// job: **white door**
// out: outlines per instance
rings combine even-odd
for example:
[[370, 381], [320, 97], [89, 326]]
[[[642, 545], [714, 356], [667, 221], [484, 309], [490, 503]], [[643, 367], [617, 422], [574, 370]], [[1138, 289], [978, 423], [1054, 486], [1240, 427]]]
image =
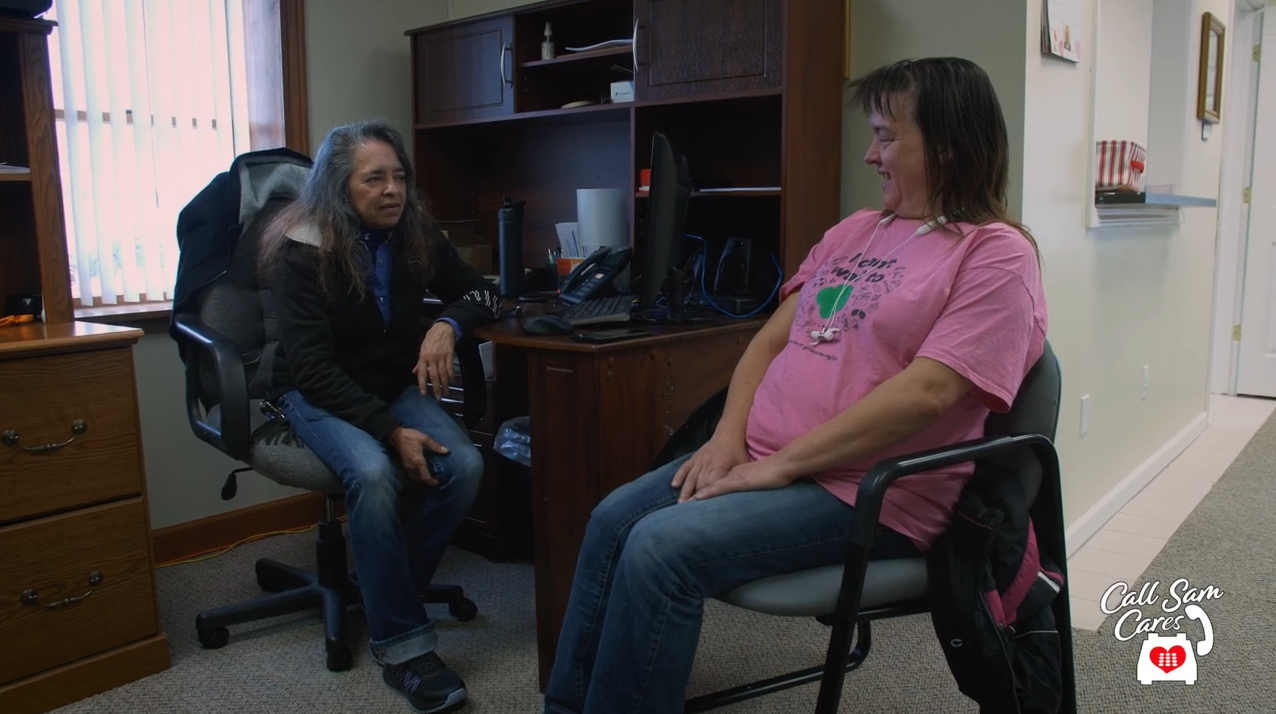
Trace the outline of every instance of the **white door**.
[[1242, 302], [1237, 391], [1244, 395], [1276, 397], [1276, 129], [1276, 30], [1276, 12], [1269, 8], [1263, 17], [1262, 65], [1259, 69], [1259, 88], [1255, 123], [1250, 208]]

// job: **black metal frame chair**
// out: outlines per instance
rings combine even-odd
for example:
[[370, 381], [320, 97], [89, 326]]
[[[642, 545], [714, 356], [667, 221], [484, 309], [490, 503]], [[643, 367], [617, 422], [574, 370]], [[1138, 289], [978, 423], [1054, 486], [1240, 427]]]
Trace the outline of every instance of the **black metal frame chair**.
[[[1058, 457], [1052, 441], [1056, 433], [1062, 380], [1057, 359], [1048, 343], [1044, 354], [1026, 377], [1010, 413], [990, 415], [984, 438], [885, 460], [870, 469], [860, 484], [852, 516], [850, 541], [844, 564], [762, 579], [742, 586], [718, 599], [730, 604], [770, 615], [813, 617], [832, 628], [824, 662], [820, 665], [689, 699], [685, 712], [702, 712], [815, 681], [821, 682], [815, 713], [835, 714], [840, 703], [845, 674], [861, 666], [871, 650], [871, 621], [929, 612], [925, 558], [873, 561], [869, 557], [886, 491], [900, 477], [972, 461], [977, 469], [992, 470], [1019, 478], [1027, 497], [1041, 552], [1060, 568], [1065, 577], [1064, 587], [1052, 603], [1052, 612], [1060, 637], [1063, 700], [1059, 712], [1071, 714], [1077, 711], [1069, 597], [1066, 579], [1067, 556]], [[695, 449], [711, 436], [725, 401], [725, 389], [703, 404], [671, 438], [652, 464], [656, 467]]]

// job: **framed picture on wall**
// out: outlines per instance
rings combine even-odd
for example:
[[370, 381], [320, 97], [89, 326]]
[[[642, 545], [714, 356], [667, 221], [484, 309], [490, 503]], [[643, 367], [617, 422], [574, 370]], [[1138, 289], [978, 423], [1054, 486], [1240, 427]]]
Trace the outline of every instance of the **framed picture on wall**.
[[1198, 87], [1197, 118], [1208, 123], [1217, 123], [1221, 120], [1225, 26], [1219, 19], [1207, 11], [1202, 18]]

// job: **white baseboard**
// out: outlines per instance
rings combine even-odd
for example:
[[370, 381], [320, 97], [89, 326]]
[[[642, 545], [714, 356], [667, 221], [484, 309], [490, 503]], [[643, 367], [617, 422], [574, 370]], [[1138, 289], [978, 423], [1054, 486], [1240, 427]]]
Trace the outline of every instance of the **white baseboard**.
[[1207, 413], [1203, 412], [1196, 417], [1182, 430], [1136, 468], [1067, 529], [1065, 534], [1068, 556], [1072, 556], [1097, 532], [1197, 438], [1207, 428], [1209, 420]]

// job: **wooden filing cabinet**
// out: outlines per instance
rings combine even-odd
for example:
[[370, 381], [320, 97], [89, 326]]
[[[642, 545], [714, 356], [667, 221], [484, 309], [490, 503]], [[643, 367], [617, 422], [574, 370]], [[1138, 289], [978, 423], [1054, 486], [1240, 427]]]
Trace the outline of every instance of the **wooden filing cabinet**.
[[37, 324], [0, 328], [0, 644], [0, 711], [10, 714], [41, 713], [169, 668], [167, 637], [160, 632], [132, 351], [142, 333], [138, 330], [75, 322], [52, 325]]

